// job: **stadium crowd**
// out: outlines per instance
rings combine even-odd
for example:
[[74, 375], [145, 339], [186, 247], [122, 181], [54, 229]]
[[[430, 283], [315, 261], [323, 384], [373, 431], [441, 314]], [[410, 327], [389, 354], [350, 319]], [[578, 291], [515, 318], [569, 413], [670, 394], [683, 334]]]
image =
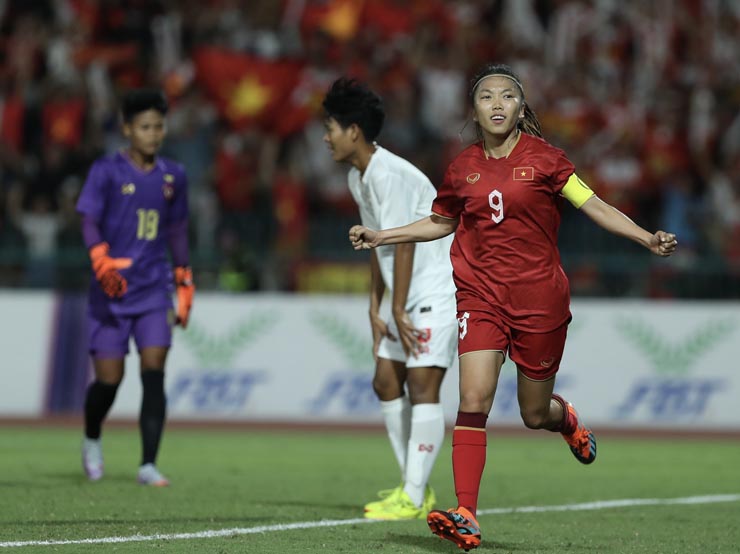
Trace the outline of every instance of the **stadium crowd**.
[[289, 0], [1, 0], [0, 9], [0, 286], [81, 288], [89, 274], [74, 205], [92, 159], [122, 146], [117, 110], [121, 91], [142, 86], [162, 87], [170, 98], [169, 133], [163, 154], [181, 162], [188, 172], [195, 273], [202, 287], [226, 290], [302, 290], [301, 276], [321, 261], [358, 262], [346, 242], [347, 230], [358, 218], [346, 184], [346, 169], [335, 165], [325, 148], [320, 103], [330, 83], [342, 74], [358, 77], [383, 95], [388, 119], [378, 142], [416, 164], [437, 184], [452, 156], [473, 138], [465, 96], [470, 76], [486, 61], [509, 63], [520, 75], [549, 142], [568, 151], [580, 174], [601, 197], [646, 227], [669, 229], [679, 237], [680, 249], [672, 261], [633, 262], [631, 246], [594, 232], [584, 217], [566, 210], [560, 246], [575, 294], [652, 296], [737, 297], [740, 283], [740, 3], [728, 0]]

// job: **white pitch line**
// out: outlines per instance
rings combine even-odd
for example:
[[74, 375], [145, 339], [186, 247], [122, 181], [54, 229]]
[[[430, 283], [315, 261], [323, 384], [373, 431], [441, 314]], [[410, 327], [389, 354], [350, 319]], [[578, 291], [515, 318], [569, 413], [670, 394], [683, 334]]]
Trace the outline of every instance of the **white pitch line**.
[[[68, 540], [18, 541], [0, 542], [0, 548], [6, 548], [30, 546], [58, 546], [78, 544], [102, 544], [142, 542], [161, 540], [174, 540], [203, 539], [283, 531], [373, 523], [379, 523], [379, 521], [360, 518], [353, 519], [311, 521], [253, 527], [211, 530], [189, 533], [138, 535]], [[543, 506], [528, 506], [479, 510], [477, 515], [554, 512], [571, 511], [584, 511], [637, 506], [705, 504], [732, 502], [740, 501], [740, 494], [726, 494], [724, 495], [710, 495], [663, 499], [621, 499], [572, 504]]]
[[478, 515], [548, 512], [577, 511], [595, 510], [636, 506], [669, 505], [718, 503], [725, 502], [734, 502], [740, 500], [740, 494], [728, 494], [724, 495], [711, 495], [664, 499], [624, 499], [601, 501], [573, 504], [546, 506], [532, 506], [478, 510]]

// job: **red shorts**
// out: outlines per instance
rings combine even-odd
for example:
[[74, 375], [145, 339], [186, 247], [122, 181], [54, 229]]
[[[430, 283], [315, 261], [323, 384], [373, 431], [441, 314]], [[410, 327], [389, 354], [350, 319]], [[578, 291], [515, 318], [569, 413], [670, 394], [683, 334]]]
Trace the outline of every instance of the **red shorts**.
[[485, 312], [473, 311], [465, 311], [457, 313], [459, 326], [458, 343], [458, 356], [475, 351], [498, 350], [508, 355], [516, 364], [519, 371], [529, 379], [540, 381], [549, 379], [558, 371], [565, 345], [568, 321], [553, 331], [542, 333], [527, 332], [511, 328], [502, 321], [497, 315]]

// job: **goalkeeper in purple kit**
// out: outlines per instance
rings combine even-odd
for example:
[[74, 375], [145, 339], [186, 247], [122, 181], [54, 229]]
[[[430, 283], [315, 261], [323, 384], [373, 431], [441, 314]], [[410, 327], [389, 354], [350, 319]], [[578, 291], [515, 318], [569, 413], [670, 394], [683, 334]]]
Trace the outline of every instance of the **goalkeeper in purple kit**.
[[[103, 475], [101, 426], [113, 403], [124, 374], [124, 363], [132, 336], [139, 352], [141, 381], [143, 390], [139, 423], [142, 443], [142, 457], [137, 479], [141, 484], [166, 487], [169, 483], [155, 465], [165, 420], [166, 400], [164, 385], [164, 366], [171, 342], [173, 324], [187, 325], [195, 289], [189, 264], [187, 178], [181, 165], [157, 155], [166, 134], [167, 100], [159, 90], [142, 90], [128, 92], [122, 102], [122, 131], [130, 145], [110, 156], [101, 157], [92, 165], [77, 204], [77, 211], [81, 214], [83, 238], [90, 255], [92, 269], [88, 311], [89, 349], [94, 363], [95, 379], [88, 388], [84, 409], [85, 431], [82, 451], [83, 467], [88, 478], [97, 482]], [[173, 312], [172, 293], [177, 294], [177, 314]]]

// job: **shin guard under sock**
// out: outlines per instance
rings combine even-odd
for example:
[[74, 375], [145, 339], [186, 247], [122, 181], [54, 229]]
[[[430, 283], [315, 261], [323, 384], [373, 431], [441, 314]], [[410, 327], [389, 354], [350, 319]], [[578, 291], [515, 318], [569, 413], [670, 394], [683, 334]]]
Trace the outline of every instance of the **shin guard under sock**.
[[95, 381], [88, 387], [84, 406], [85, 436], [90, 439], [99, 439], [101, 435], [103, 421], [107, 415], [115, 399], [119, 384], [111, 384]]
[[142, 370], [141, 377], [143, 390], [139, 423], [142, 443], [142, 464], [155, 463], [164, 425], [166, 409], [166, 399], [164, 389], [164, 372], [160, 370]]
[[452, 447], [453, 469], [455, 488], [459, 506], [465, 507], [474, 515], [476, 514], [479, 490], [483, 471], [485, 466], [487, 441], [485, 427], [487, 415], [483, 413], [474, 413], [458, 412], [455, 428], [453, 432]]

